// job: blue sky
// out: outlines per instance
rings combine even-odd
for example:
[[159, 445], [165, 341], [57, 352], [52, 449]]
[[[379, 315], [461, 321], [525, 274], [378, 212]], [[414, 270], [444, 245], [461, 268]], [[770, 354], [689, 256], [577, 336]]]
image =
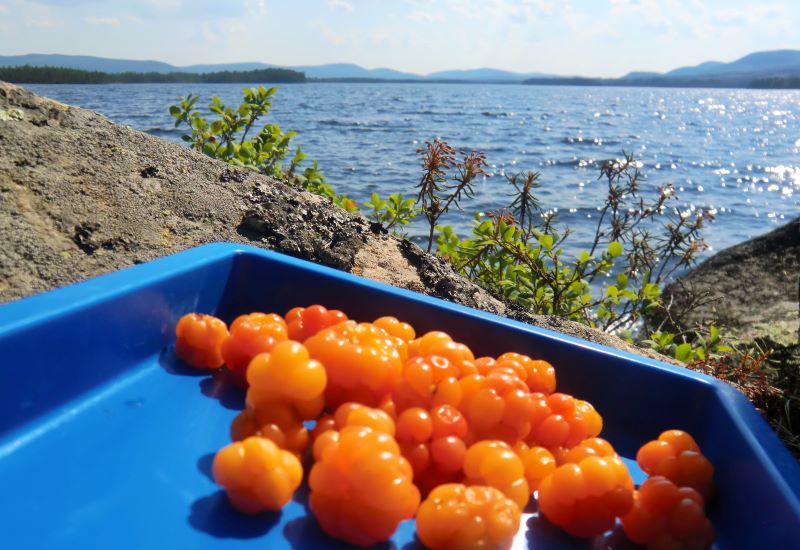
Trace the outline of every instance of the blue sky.
[[667, 70], [708, 60], [730, 61], [754, 51], [800, 47], [800, 0], [789, 0], [387, 0], [0, 0], [0, 55], [32, 53], [60, 53], [136, 59], [154, 59], [179, 65], [244, 61], [258, 61], [282, 65], [308, 65], [350, 61], [370, 68], [387, 67], [424, 74], [438, 70], [489, 66], [514, 71], [616, 77], [632, 70]]

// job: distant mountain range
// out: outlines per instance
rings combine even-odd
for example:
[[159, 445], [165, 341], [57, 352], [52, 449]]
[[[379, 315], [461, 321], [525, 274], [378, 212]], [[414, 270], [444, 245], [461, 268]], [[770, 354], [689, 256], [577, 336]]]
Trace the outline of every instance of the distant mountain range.
[[582, 85], [698, 87], [780, 87], [781, 83], [796, 83], [800, 76], [800, 50], [777, 50], [772, 51], [752, 53], [732, 62], [726, 63], [714, 61], [705, 62], [695, 66], [681, 67], [665, 73], [649, 72], [632, 72], [620, 78], [550, 77], [539, 77], [526, 80], [525, 84], [569, 84]]
[[[519, 73], [490, 68], [442, 71], [424, 75], [398, 71], [387, 68], [367, 69], [358, 65], [345, 63], [287, 67], [281, 67], [304, 72], [308, 79], [335, 80], [374, 80], [435, 81], [546, 84], [574, 84], [620, 86], [698, 86], [721, 87], [751, 87], [759, 83], [796, 82], [800, 77], [800, 50], [778, 50], [751, 54], [729, 63], [710, 61], [694, 66], [678, 68], [665, 73], [636, 71], [619, 78], [595, 78], [575, 76], [560, 76], [542, 73]], [[113, 59], [99, 57], [52, 54], [30, 54], [17, 56], [0, 56], [0, 68], [28, 65], [36, 67], [48, 66], [111, 73], [133, 72], [138, 73], [208, 73], [224, 71], [249, 71], [280, 67], [276, 65], [255, 62], [216, 64], [200, 64], [181, 67], [158, 61]]]
[[[112, 59], [90, 56], [80, 56], [53, 54], [29, 54], [16, 56], [0, 56], [0, 67], [9, 67], [29, 65], [36, 67], [46, 66], [112, 73], [134, 72], [141, 73], [166, 73], [175, 72], [204, 73], [226, 71], [248, 71], [279, 67], [280, 66], [256, 62], [217, 64], [200, 64], [179, 67], [160, 61]], [[425, 75], [398, 71], [387, 68], [367, 69], [356, 64], [339, 63], [335, 64], [282, 67], [304, 72], [307, 77], [313, 79], [350, 79], [413, 80], [497, 82], [521, 82], [528, 78], [555, 76], [542, 73], [517, 73], [489, 68], [443, 71]]]

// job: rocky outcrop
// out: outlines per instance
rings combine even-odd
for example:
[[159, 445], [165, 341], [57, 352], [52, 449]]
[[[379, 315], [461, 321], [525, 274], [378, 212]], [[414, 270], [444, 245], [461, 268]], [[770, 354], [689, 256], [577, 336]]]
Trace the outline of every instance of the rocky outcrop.
[[16, 86], [0, 82], [0, 303], [15, 299], [209, 242], [226, 241], [252, 244], [509, 317], [602, 344], [664, 359], [651, 351], [638, 349], [614, 337], [559, 318], [534, 316], [510, 307], [454, 272], [448, 264], [408, 242], [393, 237], [361, 216], [351, 215], [326, 200], [254, 172], [241, 170], [183, 147], [113, 123], [96, 113], [42, 98]]
[[667, 301], [672, 301], [672, 308], [679, 322], [677, 329], [689, 329], [698, 325], [707, 327], [712, 322], [736, 339], [746, 342], [762, 339], [781, 346], [800, 344], [800, 232], [800, 217], [769, 233], [719, 252], [666, 288], [664, 292]]

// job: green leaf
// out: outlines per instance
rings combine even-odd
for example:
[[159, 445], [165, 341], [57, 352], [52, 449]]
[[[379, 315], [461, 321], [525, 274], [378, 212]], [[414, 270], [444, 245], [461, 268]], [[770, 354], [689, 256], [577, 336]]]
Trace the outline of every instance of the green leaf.
[[619, 256], [622, 254], [623, 250], [622, 244], [617, 241], [614, 241], [609, 244], [608, 249], [609, 254], [614, 258]]
[[680, 361], [686, 363], [690, 361], [692, 354], [692, 348], [689, 343], [685, 343], [678, 346], [675, 350], [675, 358]]
[[553, 236], [551, 235], [544, 234], [539, 237], [538, 241], [543, 248], [548, 251], [552, 250], [553, 242]]
[[625, 288], [627, 285], [629, 281], [628, 277], [623, 273], [619, 273], [617, 277], [617, 286], [620, 288]]
[[711, 342], [712, 344], [717, 342], [718, 341], [720, 337], [719, 331], [713, 324], [711, 325], [710, 326], [710, 336]]

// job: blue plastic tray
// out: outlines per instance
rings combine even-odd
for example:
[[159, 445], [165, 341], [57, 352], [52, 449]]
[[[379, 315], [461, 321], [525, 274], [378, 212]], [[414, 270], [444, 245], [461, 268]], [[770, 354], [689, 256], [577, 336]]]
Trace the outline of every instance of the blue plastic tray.
[[[305, 509], [307, 495], [301, 493], [280, 513], [248, 518], [233, 512], [209, 473], [214, 453], [228, 442], [228, 427], [244, 399], [217, 377], [187, 370], [173, 355], [174, 327], [180, 315], [195, 311], [212, 313], [229, 322], [239, 314], [254, 311], [286, 312], [291, 306], [320, 303], [345, 310], [353, 319], [370, 320], [390, 313], [412, 323], [418, 331], [445, 330], [483, 356], [511, 350], [550, 360], [556, 366], [559, 389], [591, 401], [605, 418], [604, 435], [624, 457], [634, 457], [637, 447], [670, 427], [690, 430], [716, 468], [717, 495], [709, 508], [720, 548], [797, 548], [800, 543], [800, 468], [745, 397], [725, 384], [685, 370], [258, 249], [239, 245], [213, 244], [0, 307], [0, 548], [311, 548], [344, 546], [323, 536]], [[537, 548], [589, 548], [592, 542], [570, 538], [529, 512], [515, 546]], [[385, 548], [416, 549], [412, 522], [405, 522]], [[618, 536], [610, 535], [608, 545], [618, 547]]]

